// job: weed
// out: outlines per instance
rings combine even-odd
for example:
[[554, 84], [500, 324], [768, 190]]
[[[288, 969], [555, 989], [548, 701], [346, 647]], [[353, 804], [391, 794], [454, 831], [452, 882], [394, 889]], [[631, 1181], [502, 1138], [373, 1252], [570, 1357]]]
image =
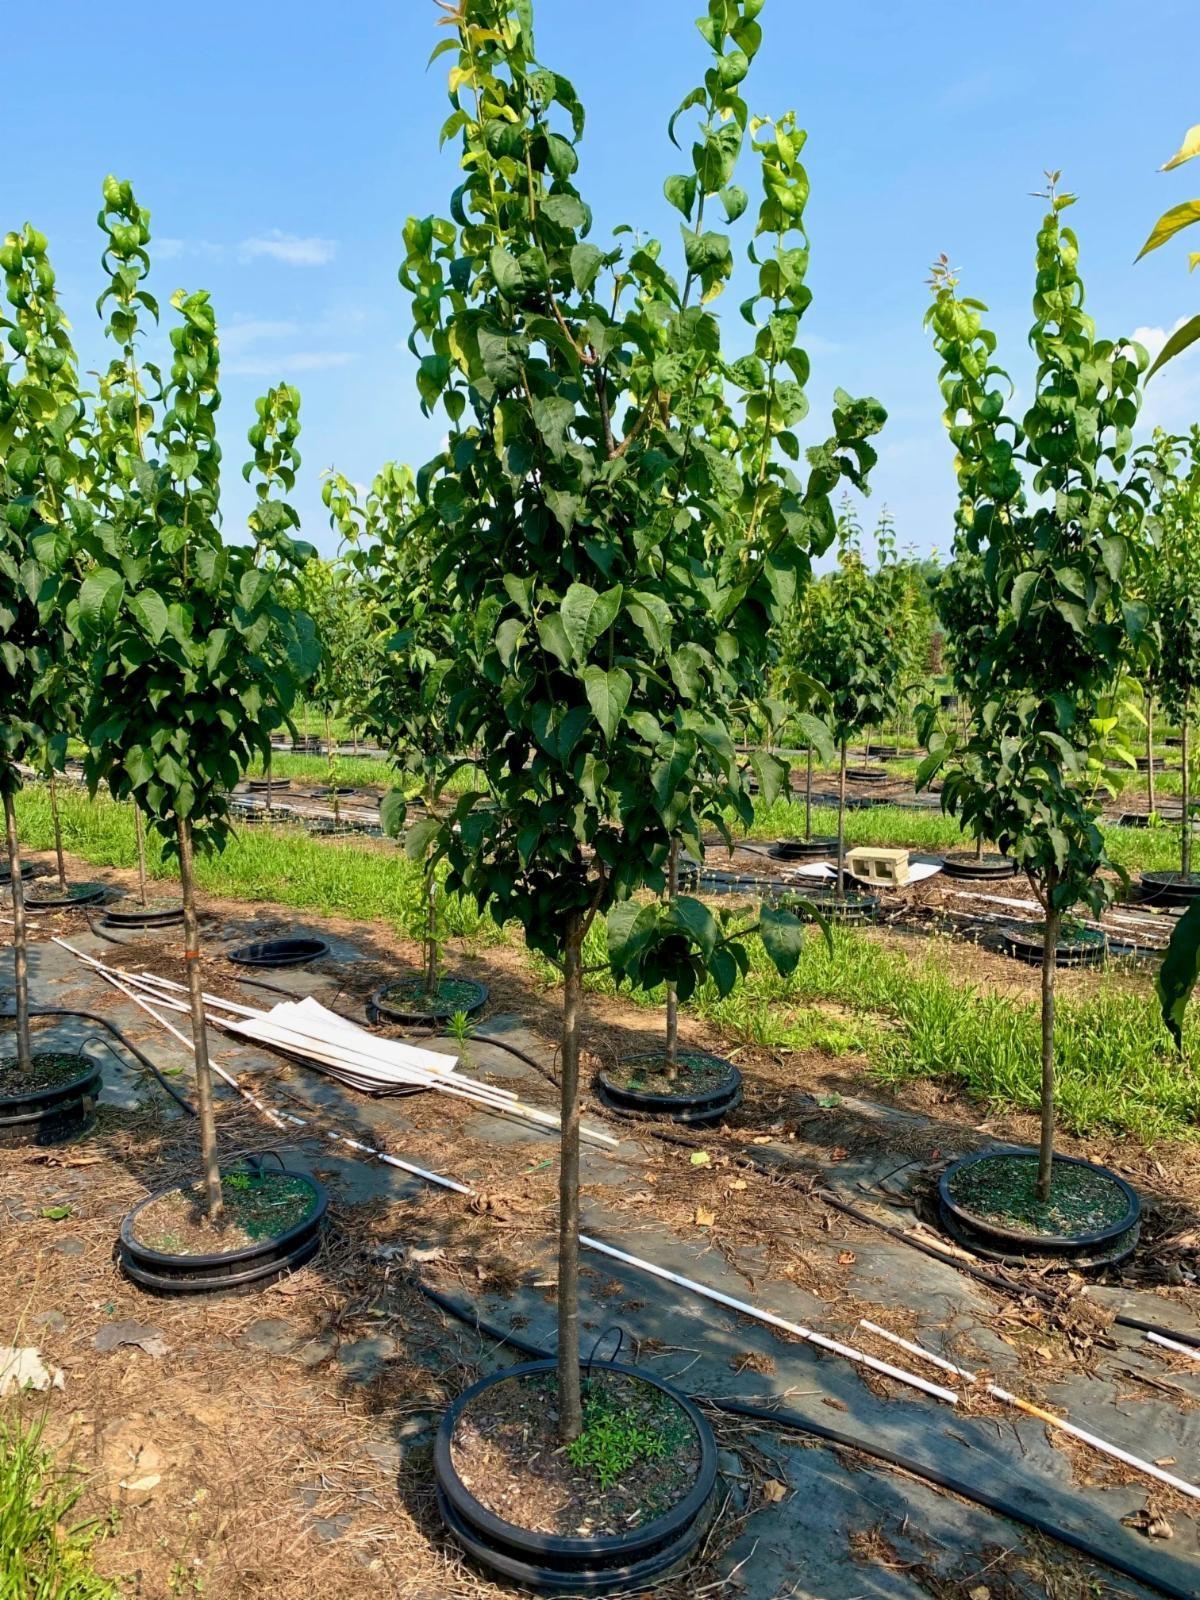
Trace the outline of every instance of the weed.
[[44, 1414], [27, 1428], [14, 1416], [0, 1419], [0, 1592], [27, 1600], [121, 1600], [118, 1585], [95, 1574], [91, 1553], [101, 1530], [98, 1522], [70, 1522], [84, 1485], [76, 1473], [61, 1469], [43, 1442]]
[[583, 1401], [583, 1429], [579, 1437], [567, 1446], [566, 1453], [572, 1465], [579, 1470], [590, 1469], [596, 1476], [602, 1488], [607, 1489], [618, 1483], [627, 1471], [638, 1461], [664, 1458], [668, 1452], [668, 1438], [662, 1428], [646, 1424], [621, 1405], [600, 1386], [592, 1383], [586, 1390]]

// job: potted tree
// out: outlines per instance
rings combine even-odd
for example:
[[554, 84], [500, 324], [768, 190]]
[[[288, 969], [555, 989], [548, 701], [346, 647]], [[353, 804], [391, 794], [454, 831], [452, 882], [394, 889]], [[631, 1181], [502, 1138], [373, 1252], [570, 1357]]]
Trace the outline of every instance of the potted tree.
[[974, 660], [956, 640], [957, 672], [971, 675], [965, 738], [939, 737], [921, 771], [922, 781], [944, 766], [943, 807], [998, 844], [1025, 871], [1043, 914], [1034, 931], [1041, 968], [1040, 1145], [1037, 1151], [992, 1150], [953, 1164], [940, 1178], [943, 1217], [949, 1228], [992, 1253], [1072, 1253], [1077, 1261], [1123, 1254], [1136, 1236], [1137, 1198], [1112, 1173], [1055, 1155], [1055, 969], [1063, 954], [1104, 935], [1063, 925], [1081, 904], [1098, 915], [1116, 892], [1098, 822], [1099, 794], [1114, 761], [1132, 766], [1115, 709], [1122, 683], [1150, 642], [1147, 607], [1125, 589], [1140, 556], [1140, 541], [1127, 535], [1142, 519], [1149, 486], [1129, 452], [1146, 352], [1122, 341], [1100, 340], [1083, 309], [1077, 239], [1061, 218], [1074, 197], [1059, 193], [1052, 174], [1046, 215], [1038, 233], [1032, 345], [1038, 360], [1031, 405], [1020, 422], [1006, 415], [993, 334], [983, 325], [981, 304], [963, 297], [944, 257], [933, 271], [934, 303], [927, 317], [942, 364], [940, 379], [959, 482], [957, 561], [978, 562], [973, 579], [984, 587], [981, 614], [994, 620]]
[[[403, 786], [382, 799], [380, 821], [388, 834], [403, 834], [407, 857], [421, 866], [421, 891], [409, 925], [421, 945], [420, 974], [385, 983], [370, 999], [374, 1012], [390, 1021], [433, 1025], [480, 1010], [489, 991], [476, 980], [443, 970], [438, 862], [434, 841], [441, 826], [435, 811], [440, 786], [459, 767], [449, 726], [444, 685], [455, 601], [453, 581], [433, 581], [428, 530], [421, 527], [411, 469], [391, 462], [379, 472], [365, 498], [339, 473], [327, 476], [322, 492], [333, 526], [343, 540], [369, 630], [369, 685], [360, 705], [363, 726], [391, 757], [402, 775]], [[420, 799], [421, 815], [412, 816], [414, 795]]]
[[[673, 838], [697, 839], [713, 788], [748, 818], [752, 807], [721, 708], [720, 669], [776, 617], [828, 516], [827, 494], [878, 423], [878, 407], [840, 397], [834, 437], [814, 449], [808, 481], [792, 487], [761, 457], [750, 477], [710, 442], [705, 428], [722, 370], [720, 326], [709, 305], [733, 270], [731, 238], [711, 225], [714, 206], [736, 220], [748, 202], [732, 178], [750, 116], [738, 89], [760, 44], [759, 0], [714, 0], [700, 26], [713, 54], [705, 82], [684, 101], [700, 118], [691, 171], [666, 190], [684, 216], [685, 277], [670, 274], [660, 245], [622, 232], [610, 249], [588, 240], [592, 215], [573, 183], [585, 114], [570, 83], [537, 62], [529, 0], [468, 0], [448, 12], [452, 111], [444, 133], [461, 141], [463, 175], [448, 217], [409, 220], [402, 280], [412, 295], [422, 404], [449, 420], [447, 446], [418, 474], [416, 536], [430, 541], [434, 584], [455, 584], [454, 647], [444, 674], [450, 724], [463, 748], [480, 750], [475, 785], [459, 797], [434, 837], [452, 888], [522, 928], [527, 942], [563, 972], [557, 1361], [510, 1370], [466, 1391], [444, 1417], [434, 1450], [441, 1509], [456, 1539], [499, 1574], [563, 1591], [644, 1586], [696, 1542], [715, 1473], [708, 1429], [676, 1392], [614, 1363], [579, 1364], [579, 1109], [585, 943], [601, 958], [600, 920], [609, 917], [609, 956], [623, 972], [649, 957], [684, 990], [700, 969], [725, 988], [738, 978], [738, 956], [679, 900], [618, 909], [642, 890], [663, 890]], [[797, 958], [800, 924], [767, 911], [762, 936], [785, 970]], [[791, 366], [796, 320], [785, 311], [764, 332], [769, 361]], [[738, 538], [720, 525], [737, 473], [747, 500]], [[802, 250], [764, 260], [767, 288], [798, 273]], [[542, 1467], [552, 1460], [571, 1465], [566, 1490], [550, 1485]], [[621, 1445], [602, 1481], [595, 1464], [605, 1437]], [[502, 1455], [483, 1471], [479, 1451], [490, 1443]], [[584, 1501], [592, 1532], [577, 1533]]]
[[105, 520], [91, 532], [93, 565], [69, 620], [92, 653], [91, 685], [83, 722], [86, 774], [93, 793], [103, 782], [117, 799], [132, 799], [179, 870], [184, 916], [184, 949], [193, 1040], [202, 1162], [202, 1180], [153, 1193], [124, 1219], [119, 1258], [133, 1281], [156, 1290], [187, 1293], [267, 1282], [315, 1252], [326, 1201], [321, 1187], [306, 1175], [253, 1165], [223, 1174], [219, 1166], [200, 961], [194, 854], [222, 848], [229, 833], [229, 795], [254, 755], [263, 755], [273, 729], [286, 723], [299, 677], [312, 670], [313, 634], [277, 602], [283, 575], [310, 554], [290, 536], [296, 516], [279, 494], [295, 480], [298, 395], [282, 385], [259, 402], [249, 475], [260, 469], [249, 544], [225, 545], [219, 529], [220, 456], [214, 423], [219, 402], [217, 324], [206, 292], [175, 292], [171, 371], [154, 375], [157, 402], [147, 397], [135, 359], [139, 309], [157, 310], [142, 283], [148, 267], [149, 219], [126, 182], [108, 178], [100, 217], [111, 284], [100, 304], [112, 301], [107, 331], [121, 347], [104, 380]]
[[74, 1050], [32, 1047], [24, 879], [14, 802], [21, 780], [19, 764], [37, 764], [61, 737], [76, 684], [63, 666], [61, 611], [74, 597], [77, 544], [87, 517], [86, 493], [91, 467], [85, 427], [85, 412], [67, 320], [58, 302], [45, 236], [28, 224], [18, 233], [7, 233], [0, 250], [7, 308], [0, 316], [0, 501], [0, 797], [3, 801], [8, 874], [12, 905], [15, 1008], [15, 1053], [0, 1060], [0, 1143], [46, 1142], [78, 1132], [86, 1120], [99, 1076], [96, 1064]]
[[1145, 588], [1160, 643], [1154, 676], [1158, 698], [1180, 728], [1182, 785], [1181, 793], [1180, 870], [1141, 874], [1142, 889], [1158, 903], [1187, 904], [1200, 897], [1200, 874], [1192, 871], [1193, 819], [1192, 815], [1190, 717], [1200, 681], [1200, 427], [1194, 427], [1188, 436], [1170, 437], [1159, 431], [1144, 457], [1155, 489], [1148, 527], [1152, 551]]

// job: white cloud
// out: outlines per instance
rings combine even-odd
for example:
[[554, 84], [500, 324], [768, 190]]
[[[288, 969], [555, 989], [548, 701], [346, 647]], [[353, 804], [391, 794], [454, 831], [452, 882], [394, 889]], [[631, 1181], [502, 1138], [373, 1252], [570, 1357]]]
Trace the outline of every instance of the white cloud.
[[336, 241], [317, 236], [297, 236], [275, 228], [242, 241], [238, 252], [244, 261], [267, 257], [292, 266], [324, 266], [332, 260], [338, 248]]
[[210, 260], [220, 258], [224, 253], [224, 247], [212, 241], [200, 239], [195, 240], [168, 236], [161, 236], [152, 239], [150, 249], [152, 257], [163, 261], [174, 260], [185, 256], [198, 257]]
[[[1200, 411], [1200, 369], [1195, 358], [1200, 345], [1193, 345], [1165, 365], [1146, 383], [1139, 421], [1140, 431], [1160, 427], [1169, 432], [1184, 432], [1191, 426]], [[1161, 351], [1169, 336], [1190, 319], [1180, 317], [1171, 329], [1155, 326], [1144, 326], [1133, 330], [1132, 339], [1146, 347], [1153, 361]]]
[[230, 375], [285, 379], [297, 373], [334, 369], [345, 366], [355, 359], [354, 353], [340, 349], [287, 348], [286, 342], [320, 337], [322, 329], [314, 326], [305, 327], [292, 321], [244, 318], [232, 320], [221, 329], [220, 338], [224, 371]]

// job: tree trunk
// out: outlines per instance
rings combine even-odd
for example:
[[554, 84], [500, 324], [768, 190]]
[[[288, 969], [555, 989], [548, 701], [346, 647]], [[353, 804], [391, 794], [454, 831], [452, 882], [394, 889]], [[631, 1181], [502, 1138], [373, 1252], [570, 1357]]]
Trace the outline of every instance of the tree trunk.
[[266, 809], [269, 816], [272, 812], [273, 806], [272, 788], [273, 782], [273, 748], [269, 743], [265, 760], [265, 774], [267, 782], [266, 795]]
[[4, 809], [14, 927], [14, 978], [16, 1013], [16, 1037], [18, 1069], [27, 1073], [31, 1068], [26, 924], [20, 850], [12, 794], [6, 791], [4, 795]]
[[63, 848], [61, 822], [58, 806], [56, 776], [52, 768], [48, 774], [48, 785], [59, 885], [63, 894], [67, 893], [67, 881]]
[[805, 794], [805, 839], [809, 840], [812, 836], [811, 814], [812, 806], [813, 753], [811, 744], [807, 751], [806, 783]]
[[1059, 910], [1047, 909], [1044, 925], [1041, 986], [1041, 1130], [1036, 1198], [1043, 1203], [1049, 1199], [1051, 1187], [1055, 1121], [1055, 1073], [1054, 1050], [1055, 993], [1056, 955], [1062, 916]]
[[1153, 741], [1154, 737], [1154, 703], [1152, 694], [1147, 694], [1146, 699], [1146, 738], [1148, 811], [1152, 813], [1156, 810], [1154, 759]]
[[[666, 997], [666, 1047], [667, 1069], [666, 1075], [668, 1082], [674, 1083], [678, 1076], [678, 1005], [677, 986], [672, 982], [668, 982]], [[673, 905], [678, 896], [678, 841], [673, 839], [670, 846], [668, 861], [668, 903]]]
[[147, 881], [144, 825], [139, 805], [134, 799], [133, 805], [135, 822], [140, 905], [144, 908], [147, 903]]
[[1191, 869], [1191, 844], [1192, 836], [1190, 812], [1189, 733], [1189, 719], [1190, 705], [1185, 700], [1181, 729], [1181, 802], [1182, 808], [1181, 831], [1181, 873], [1185, 880], [1189, 877]]
[[984, 837], [982, 831], [977, 834], [976, 847], [976, 860], [982, 862], [984, 855]]
[[211, 1071], [208, 1054], [207, 1033], [203, 1007], [198, 930], [195, 902], [191, 823], [187, 819], [177, 818], [177, 836], [184, 917], [185, 945], [184, 959], [186, 964], [195, 1055], [198, 1113], [209, 1221], [215, 1224], [222, 1213], [222, 1194], [218, 1159]]
[[583, 917], [578, 911], [568, 918], [564, 956], [564, 991], [561, 1050], [561, 1124], [560, 1151], [557, 1362], [560, 1441], [565, 1444], [577, 1438], [582, 1429], [580, 1367], [579, 1288], [579, 1143], [580, 1014], [582, 998], [582, 963]]
[[[424, 985], [426, 994], [432, 996], [438, 988], [438, 940], [437, 903], [438, 889], [432, 845], [426, 851], [426, 868], [425, 891], [426, 908], [425, 931], [423, 942]], [[432, 783], [427, 782], [425, 788], [425, 803], [428, 814], [433, 816], [434, 800]]]
[[332, 804], [335, 826], [340, 823], [340, 804], [338, 792], [337, 771], [332, 737], [330, 712], [326, 707], [324, 721], [327, 758]]
[[847, 771], [847, 742], [843, 736], [840, 747], [838, 822], [837, 857], [837, 894], [840, 899], [844, 894], [845, 872], [845, 811]]

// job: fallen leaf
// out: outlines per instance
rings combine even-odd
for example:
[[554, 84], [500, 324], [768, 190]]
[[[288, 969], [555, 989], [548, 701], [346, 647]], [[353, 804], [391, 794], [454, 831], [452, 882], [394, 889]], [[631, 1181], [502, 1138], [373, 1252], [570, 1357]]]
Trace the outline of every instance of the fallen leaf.
[[991, 1600], [991, 1594], [989, 1589], [983, 1585], [978, 1585], [969, 1591], [969, 1595], [968, 1600]]
[[716, 1222], [716, 1215], [715, 1211], [705, 1207], [701, 1206], [696, 1208], [694, 1219], [695, 1223], [699, 1226], [704, 1227], [710, 1227]]
[[156, 1358], [167, 1354], [168, 1347], [159, 1330], [151, 1325], [143, 1324], [131, 1319], [124, 1319], [104, 1326], [96, 1335], [93, 1341], [94, 1349], [105, 1353], [114, 1351], [123, 1346], [134, 1346], [143, 1350], [146, 1354]]
[[40, 1215], [43, 1219], [57, 1221], [66, 1219], [71, 1216], [71, 1207], [64, 1205], [47, 1207], [41, 1210]]
[[1121, 1518], [1121, 1524], [1152, 1538], [1167, 1539], [1173, 1537], [1173, 1527], [1165, 1517], [1150, 1504]]
[[1160, 1467], [1170, 1467], [1177, 1464], [1177, 1458], [1167, 1456], [1162, 1458], [1156, 1458], [1154, 1464]]
[[697, 1151], [692, 1154], [690, 1158], [690, 1165], [698, 1167], [707, 1166], [711, 1164], [711, 1155], [706, 1151]]
[[747, 1181], [740, 1179], [735, 1179], [730, 1182], [729, 1187], [730, 1191], [744, 1191], [747, 1187]]
[[840, 1146], [836, 1146], [829, 1152], [829, 1159], [833, 1162], [840, 1162], [846, 1159], [849, 1154], [848, 1148]]
[[766, 1145], [772, 1142], [771, 1136], [767, 1135], [760, 1135], [754, 1137], [751, 1142], [755, 1145]]
[[769, 1503], [777, 1503], [785, 1499], [789, 1491], [787, 1486], [778, 1480], [772, 1478], [766, 1480], [762, 1486], [763, 1498]]
[[857, 1258], [854, 1252], [847, 1249], [839, 1252], [837, 1259], [837, 1263], [842, 1266], [848, 1266], [854, 1264]]

